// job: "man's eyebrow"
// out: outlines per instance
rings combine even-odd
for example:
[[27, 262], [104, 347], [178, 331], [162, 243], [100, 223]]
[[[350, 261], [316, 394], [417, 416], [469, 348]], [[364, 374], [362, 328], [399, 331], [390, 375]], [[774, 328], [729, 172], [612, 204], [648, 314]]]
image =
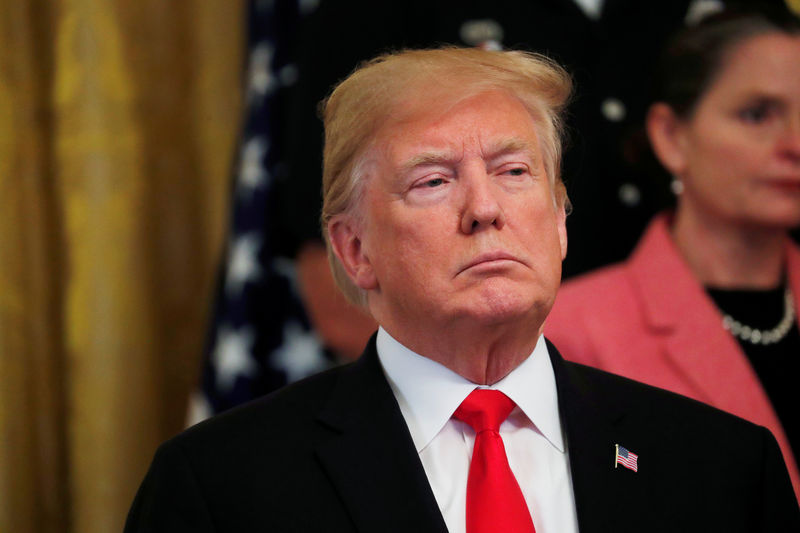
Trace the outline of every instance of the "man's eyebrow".
[[506, 139], [488, 146], [486, 152], [487, 159], [491, 159], [511, 153], [523, 152], [534, 157], [538, 154], [538, 148], [529, 141], [524, 139], [515, 137], [515, 138]]
[[400, 169], [401, 172], [406, 172], [420, 166], [433, 165], [448, 163], [451, 163], [458, 158], [451, 152], [445, 151], [427, 151], [415, 155], [402, 163]]
[[[486, 151], [486, 158], [490, 160], [511, 153], [524, 152], [532, 157], [536, 156], [538, 152], [537, 147], [527, 140], [518, 137], [514, 137], [491, 144]], [[400, 172], [403, 173], [420, 166], [444, 164], [449, 164], [454, 162], [460, 158], [452, 152], [444, 150], [440, 151], [433, 150], [416, 154], [405, 161], [400, 166]]]

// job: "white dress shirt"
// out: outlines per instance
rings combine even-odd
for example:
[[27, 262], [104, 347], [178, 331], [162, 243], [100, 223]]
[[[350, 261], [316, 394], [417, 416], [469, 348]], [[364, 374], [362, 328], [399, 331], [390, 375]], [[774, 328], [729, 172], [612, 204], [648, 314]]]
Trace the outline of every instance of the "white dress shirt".
[[400, 407], [435, 497], [449, 531], [453, 533], [466, 533], [466, 495], [468, 472], [475, 436], [474, 430], [468, 425], [451, 417], [463, 400], [476, 388], [489, 388], [501, 391], [518, 404], [500, 428], [510, 466], [519, 484], [532, 516], [537, 533], [577, 533], [577, 519], [567, 452], [559, 414], [554, 373], [543, 337], [540, 337], [532, 354], [506, 377], [489, 387], [483, 387], [471, 382], [445, 367], [408, 349], [380, 328], [377, 337], [377, 350], [381, 364]]

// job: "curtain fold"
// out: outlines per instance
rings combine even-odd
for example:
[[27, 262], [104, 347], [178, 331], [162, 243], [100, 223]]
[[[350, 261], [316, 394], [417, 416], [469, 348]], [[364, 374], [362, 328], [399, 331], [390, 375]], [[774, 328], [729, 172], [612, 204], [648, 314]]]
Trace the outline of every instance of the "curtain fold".
[[57, 531], [68, 518], [64, 392], [62, 379], [63, 351], [60, 335], [61, 299], [57, 290], [60, 254], [57, 234], [58, 214], [50, 175], [52, 131], [51, 115], [48, 103], [51, 75], [47, 37], [50, 19], [37, 15], [39, 4], [23, 3], [3, 3], [0, 9], [0, 381], [0, 531]]
[[210, 297], [226, 221], [230, 168], [239, 122], [245, 2], [122, 0], [5, 2], [0, 9], [0, 437], [0, 532], [120, 532], [130, 502], [158, 443], [182, 428], [189, 393], [198, 375]]

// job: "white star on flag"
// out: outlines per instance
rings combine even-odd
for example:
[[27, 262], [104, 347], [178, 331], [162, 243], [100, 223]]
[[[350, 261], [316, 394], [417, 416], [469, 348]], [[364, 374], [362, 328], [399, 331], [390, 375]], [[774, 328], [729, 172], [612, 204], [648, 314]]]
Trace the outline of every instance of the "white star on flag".
[[228, 295], [233, 295], [240, 294], [242, 289], [247, 282], [259, 279], [261, 272], [261, 267], [259, 263], [257, 255], [261, 244], [261, 240], [256, 233], [250, 233], [237, 238], [232, 245], [231, 248], [226, 276], [225, 288]]
[[261, 99], [269, 92], [274, 89], [276, 84], [272, 71], [272, 63], [274, 52], [273, 46], [267, 43], [261, 43], [254, 48], [250, 55], [248, 68], [249, 78], [248, 97]]
[[216, 371], [216, 381], [219, 388], [224, 391], [230, 391], [239, 376], [250, 377], [254, 375], [257, 370], [251, 351], [254, 340], [254, 333], [251, 327], [243, 327], [235, 331], [224, 327], [220, 330], [213, 356], [213, 361]]
[[324, 356], [321, 343], [313, 332], [305, 331], [295, 320], [285, 322], [283, 331], [284, 342], [273, 354], [271, 358], [273, 365], [286, 371], [288, 382], [293, 382], [328, 368], [331, 364]]
[[254, 137], [246, 142], [242, 148], [239, 173], [239, 181], [244, 191], [251, 193], [256, 189], [265, 185], [268, 177], [267, 171], [263, 159], [268, 149], [268, 145], [265, 137]]

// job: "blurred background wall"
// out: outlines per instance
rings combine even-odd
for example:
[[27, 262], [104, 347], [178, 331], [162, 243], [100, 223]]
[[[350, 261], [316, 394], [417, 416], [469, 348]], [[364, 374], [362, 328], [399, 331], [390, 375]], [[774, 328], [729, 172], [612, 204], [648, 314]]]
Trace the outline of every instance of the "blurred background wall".
[[244, 2], [240, 0], [26, 0], [0, 2], [0, 533], [118, 532], [157, 443], [184, 427], [187, 394], [196, 382], [212, 287], [227, 214], [230, 167], [240, 121]]

